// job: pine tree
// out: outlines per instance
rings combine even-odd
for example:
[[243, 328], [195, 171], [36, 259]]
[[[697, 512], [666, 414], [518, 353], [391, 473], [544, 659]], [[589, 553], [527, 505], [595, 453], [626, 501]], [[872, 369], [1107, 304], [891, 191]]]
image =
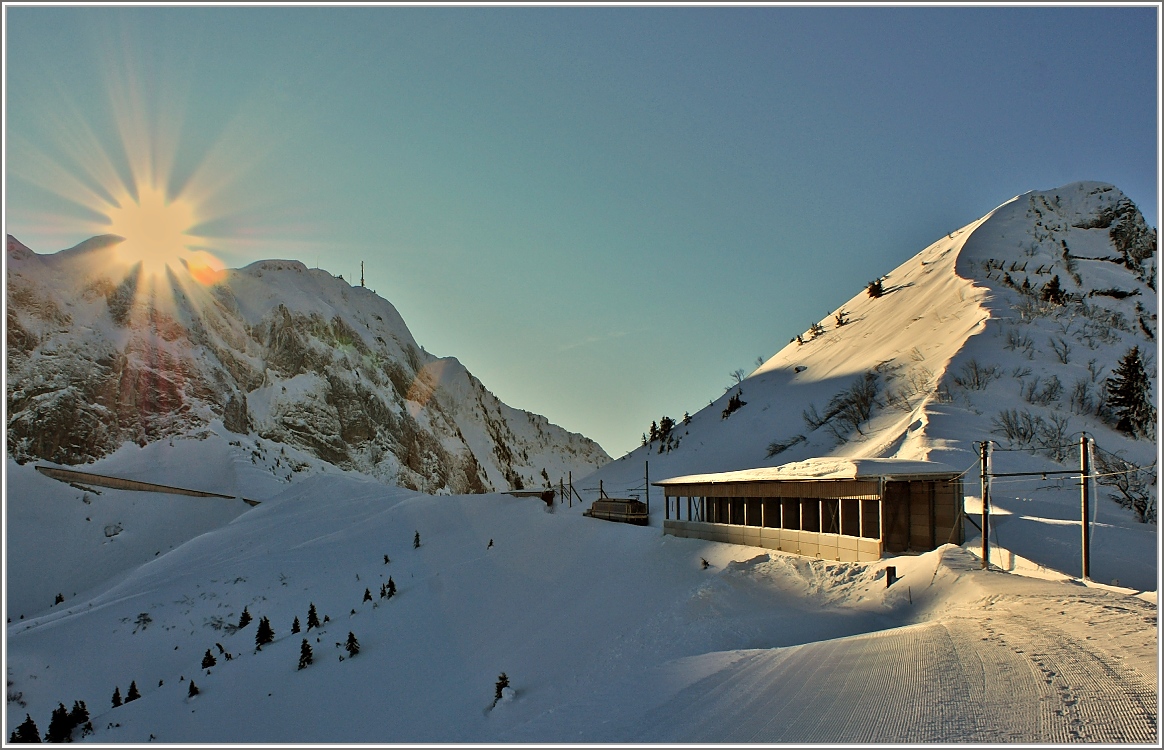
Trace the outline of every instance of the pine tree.
[[648, 438], [648, 442], [652, 443], [659, 438], [659, 429], [657, 423], [653, 420], [649, 429]]
[[360, 645], [353, 632], [350, 631], [344, 648], [348, 651], [349, 656], [354, 656], [358, 654], [360, 650]]
[[675, 424], [674, 420], [667, 416], [663, 416], [659, 422], [658, 437], [661, 440], [666, 441], [670, 434]]
[[301, 645], [301, 652], [298, 665], [298, 669], [301, 670], [313, 663], [313, 652], [307, 639], [303, 639]]
[[64, 598], [62, 593], [58, 593], [55, 598], [54, 605], [59, 604], [64, 602]]
[[247, 607], [245, 605], [240, 617], [238, 626], [238, 630], [244, 628], [253, 619], [249, 612]]
[[122, 698], [118, 687], [115, 686], [115, 691], [112, 697], [112, 707], [116, 708], [122, 706]]
[[867, 288], [868, 296], [872, 298], [878, 298], [882, 296], [884, 292], [882, 279], [877, 279], [868, 283]]
[[384, 564], [388, 564], [390, 563], [390, 559], [388, 555], [386, 554], [383, 556]]
[[390, 598], [396, 594], [396, 586], [391, 575], [387, 584], [387, 598], [391, 599]]
[[44, 738], [45, 742], [59, 743], [64, 742], [71, 741], [72, 726], [69, 719], [68, 711], [61, 702], [57, 708], [52, 711], [50, 722], [47, 732]]
[[498, 701], [503, 697], [503, 690], [509, 686], [509, 680], [506, 673], [502, 672], [499, 677], [495, 685], [495, 698], [493, 703], [494, 707]]
[[1056, 305], [1061, 305], [1065, 303], [1066, 299], [1065, 295], [1061, 287], [1058, 275], [1054, 275], [1043, 287], [1040, 294], [1041, 299]]
[[212, 653], [210, 649], [207, 649], [200, 666], [204, 669], [208, 669], [217, 665], [217, 660]]
[[136, 685], [136, 681], [131, 681], [131, 684], [126, 696], [125, 701], [127, 703], [137, 699], [141, 697]]
[[311, 602], [309, 609], [307, 623], [307, 630], [309, 633], [312, 628], [320, 628], [320, 622], [316, 610], [315, 605]]
[[418, 531], [415, 532], [413, 543], [414, 549], [419, 548], [420, 544], [420, 536]]
[[369, 588], [366, 587], [362, 602], [368, 602], [372, 601], [372, 596]]
[[69, 716], [70, 721], [73, 727], [81, 726], [90, 720], [90, 716], [84, 701], [75, 701]]
[[26, 719], [12, 734], [10, 738], [10, 742], [17, 743], [39, 743], [42, 741], [37, 727], [35, 723], [31, 718], [30, 714], [26, 714]]
[[273, 642], [275, 638], [275, 634], [268, 618], [264, 616], [261, 619], [256, 631], [255, 642], [256, 640], [256, 648], [260, 650], [263, 645]]
[[199, 694], [200, 691], [193, 680], [191, 680], [189, 686], [188, 697], [193, 697]]
[[1135, 437], [1149, 437], [1156, 418], [1156, 411], [1151, 402], [1151, 384], [1137, 345], [1133, 346], [1123, 357], [1113, 375], [1106, 380], [1106, 388], [1109, 395], [1109, 404], [1117, 421], [1115, 428]]
[[301, 632], [301, 628], [297, 615], [294, 619], [291, 631], [292, 634], [296, 634]]
[[690, 413], [685, 411], [684, 413], [683, 420], [683, 424], [685, 425], [689, 425], [691, 421]]

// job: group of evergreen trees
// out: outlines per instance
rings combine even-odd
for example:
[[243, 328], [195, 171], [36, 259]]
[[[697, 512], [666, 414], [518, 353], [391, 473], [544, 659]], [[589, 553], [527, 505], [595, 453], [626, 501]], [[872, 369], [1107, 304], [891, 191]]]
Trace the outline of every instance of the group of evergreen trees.
[[[131, 681], [131, 684], [125, 697], [124, 702], [128, 703], [141, 697], [140, 693], [136, 685], [136, 681]], [[114, 708], [121, 706], [123, 703], [122, 697], [120, 693], [119, 687], [115, 686], [115, 690], [112, 697], [111, 701]]]
[[[62, 703], [58, 703], [58, 708], [53, 710], [48, 729], [43, 739], [44, 742], [71, 742], [73, 733], [78, 726], [82, 728], [82, 737], [92, 733], [93, 729], [85, 701], [75, 701], [70, 712]], [[42, 743], [38, 728], [29, 713], [26, 718], [11, 734], [8, 741], [12, 743]]]

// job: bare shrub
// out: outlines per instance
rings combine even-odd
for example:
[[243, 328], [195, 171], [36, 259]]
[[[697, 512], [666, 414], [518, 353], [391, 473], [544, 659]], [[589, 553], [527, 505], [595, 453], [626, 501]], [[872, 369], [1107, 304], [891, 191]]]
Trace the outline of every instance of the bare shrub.
[[1026, 354], [1029, 359], [1033, 358], [1035, 351], [1034, 342], [1028, 334], [1012, 327], [1007, 330], [1006, 341], [1005, 348], [1009, 350], [1020, 351]]
[[1103, 365], [1099, 365], [1097, 359], [1091, 359], [1088, 363], [1087, 368], [1090, 375], [1091, 382], [1098, 383], [1101, 375], [1102, 375], [1105, 369]]
[[1095, 455], [1095, 463], [1099, 476], [1095, 477], [1097, 484], [1115, 489], [1107, 496], [1120, 505], [1133, 511], [1138, 522], [1145, 523], [1157, 523], [1157, 499], [1154, 494], [1157, 475], [1157, 465], [1155, 461], [1147, 467], [1138, 467], [1120, 456], [1097, 448]]
[[802, 417], [811, 430], [815, 430], [825, 426], [842, 443], [854, 430], [864, 436], [861, 426], [871, 417], [873, 410], [881, 404], [878, 398], [881, 385], [880, 375], [873, 371], [867, 371], [861, 377], [857, 378], [849, 388], [836, 394], [829, 402], [822, 416], [812, 404], [802, 413]]
[[933, 372], [929, 368], [921, 367], [908, 372], [903, 380], [895, 387], [886, 389], [886, 401], [888, 405], [905, 412], [911, 412], [918, 400], [918, 396], [924, 397], [933, 391]]
[[1053, 412], [1046, 420], [1041, 415], [1032, 414], [1028, 409], [1018, 410], [1011, 409], [1001, 411], [991, 420], [994, 433], [1005, 436], [1010, 444], [1027, 449], [1034, 454], [1043, 454], [1060, 463], [1072, 454], [1073, 444], [1067, 439], [1070, 432], [1070, 417]]
[[767, 452], [767, 457], [773, 457], [797, 445], [806, 441], [806, 437], [799, 434], [782, 441], [774, 441], [769, 444]]
[[1092, 391], [1092, 383], [1085, 377], [1081, 377], [1074, 382], [1069, 399], [1069, 405], [1073, 413], [1081, 415], [1093, 413], [1096, 407], [1096, 401]]
[[1068, 364], [1071, 350], [1069, 343], [1064, 338], [1049, 338], [1049, 343], [1057, 358], [1061, 364]]
[[1025, 409], [1021, 411], [1013, 409], [1001, 410], [997, 417], [992, 418], [993, 433], [1003, 435], [1012, 444], [1020, 446], [1029, 446], [1036, 438], [1042, 420]]
[[985, 366], [978, 363], [976, 359], [971, 359], [963, 364], [959, 374], [954, 375], [953, 382], [960, 387], [970, 390], [983, 390], [993, 380], [1001, 376], [1001, 370], [997, 365]]
[[1022, 388], [1022, 397], [1030, 404], [1047, 406], [1059, 400], [1063, 392], [1063, 387], [1057, 376], [1053, 375], [1043, 383], [1040, 389], [1040, 378], [1036, 376], [1033, 380]]

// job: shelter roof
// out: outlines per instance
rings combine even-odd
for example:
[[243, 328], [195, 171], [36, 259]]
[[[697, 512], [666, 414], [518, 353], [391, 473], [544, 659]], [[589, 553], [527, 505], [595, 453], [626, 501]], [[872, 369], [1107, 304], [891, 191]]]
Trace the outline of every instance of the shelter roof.
[[886, 458], [864, 458], [822, 457], [771, 467], [764, 467], [718, 473], [698, 474], [675, 477], [653, 482], [657, 486], [751, 482], [803, 481], [819, 480], [873, 480], [880, 479], [895, 480], [937, 478], [948, 478], [961, 473], [958, 469], [940, 462]]

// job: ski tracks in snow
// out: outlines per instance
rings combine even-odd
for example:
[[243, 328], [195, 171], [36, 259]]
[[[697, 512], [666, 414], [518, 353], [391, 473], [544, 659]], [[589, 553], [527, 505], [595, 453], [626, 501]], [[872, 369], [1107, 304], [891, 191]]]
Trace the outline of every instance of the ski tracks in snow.
[[[644, 715], [634, 741], [663, 742], [857, 743], [1016, 742], [1058, 743], [1079, 742], [1158, 742], [1155, 678], [1123, 663], [1123, 659], [1073, 635], [1079, 614], [1066, 609], [1058, 619], [1036, 611], [1048, 609], [1049, 598], [1003, 596], [928, 623], [782, 649], [750, 652], [737, 662], [691, 685]], [[1154, 627], [1139, 634], [1154, 640]]]

